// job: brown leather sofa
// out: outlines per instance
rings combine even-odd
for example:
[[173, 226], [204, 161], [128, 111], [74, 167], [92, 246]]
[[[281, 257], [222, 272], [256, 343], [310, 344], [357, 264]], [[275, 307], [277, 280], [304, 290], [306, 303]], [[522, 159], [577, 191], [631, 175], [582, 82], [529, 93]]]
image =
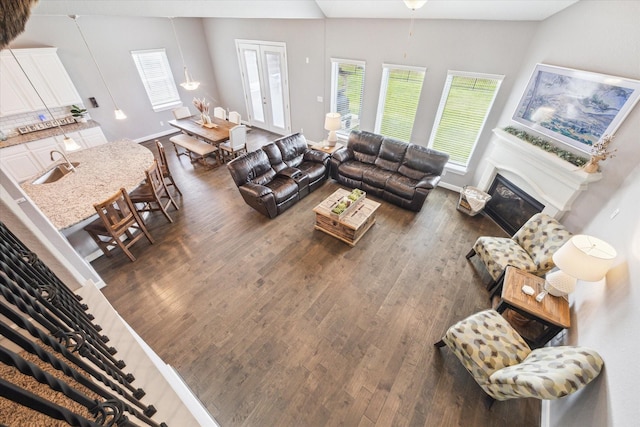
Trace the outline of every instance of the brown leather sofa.
[[409, 210], [420, 211], [429, 192], [437, 186], [449, 157], [446, 153], [365, 131], [352, 131], [349, 136], [347, 146], [335, 151], [330, 160], [330, 176], [339, 183], [351, 188], [359, 188], [370, 194]]
[[235, 159], [228, 163], [227, 167], [245, 202], [256, 210], [270, 218], [275, 217], [317, 188], [328, 178], [328, 166], [329, 154], [308, 148], [305, 138], [301, 133], [286, 136], [264, 146], [260, 149], [246, 154]]

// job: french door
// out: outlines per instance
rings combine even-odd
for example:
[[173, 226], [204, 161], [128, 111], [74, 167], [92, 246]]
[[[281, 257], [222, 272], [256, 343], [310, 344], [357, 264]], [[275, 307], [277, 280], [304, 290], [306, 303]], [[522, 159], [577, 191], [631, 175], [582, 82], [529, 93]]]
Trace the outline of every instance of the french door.
[[241, 40], [236, 40], [238, 59], [241, 72], [245, 99], [250, 125], [284, 135], [291, 132], [286, 47], [285, 43]]

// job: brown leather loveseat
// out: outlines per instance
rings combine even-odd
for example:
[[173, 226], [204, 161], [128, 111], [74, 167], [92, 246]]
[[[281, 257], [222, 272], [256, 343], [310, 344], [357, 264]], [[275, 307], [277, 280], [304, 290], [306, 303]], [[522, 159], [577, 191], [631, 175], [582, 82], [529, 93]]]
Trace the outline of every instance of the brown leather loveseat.
[[270, 218], [275, 217], [317, 188], [328, 178], [328, 166], [329, 154], [308, 148], [305, 137], [298, 133], [286, 136], [264, 146], [260, 149], [246, 154], [235, 159], [228, 163], [227, 167], [245, 202], [256, 210]]
[[365, 131], [352, 131], [349, 136], [347, 146], [336, 151], [332, 156], [330, 162], [330, 174], [337, 182], [351, 188], [359, 188], [370, 194], [409, 210], [420, 211], [429, 192], [437, 186], [449, 157], [446, 153]]

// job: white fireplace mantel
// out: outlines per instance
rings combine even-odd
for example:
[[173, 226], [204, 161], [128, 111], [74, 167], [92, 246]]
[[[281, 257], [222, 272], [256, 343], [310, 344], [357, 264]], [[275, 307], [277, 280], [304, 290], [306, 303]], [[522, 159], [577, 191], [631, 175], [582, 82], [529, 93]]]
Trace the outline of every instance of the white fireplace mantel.
[[571, 209], [572, 204], [581, 192], [587, 189], [588, 185], [601, 179], [602, 175], [598, 173], [590, 174], [553, 154], [520, 139], [500, 129], [494, 129], [491, 148], [485, 169], [478, 185], [480, 189], [487, 191], [490, 187], [496, 175], [499, 174], [526, 192], [545, 206], [543, 212], [558, 219]]

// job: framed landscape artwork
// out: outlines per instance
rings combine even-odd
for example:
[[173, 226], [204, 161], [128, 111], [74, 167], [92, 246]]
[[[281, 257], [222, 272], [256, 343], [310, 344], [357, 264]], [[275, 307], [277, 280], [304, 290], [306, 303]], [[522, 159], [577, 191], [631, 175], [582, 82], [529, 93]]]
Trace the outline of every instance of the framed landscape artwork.
[[613, 135], [621, 123], [637, 102], [640, 96], [640, 81], [619, 77], [541, 64], [537, 64], [513, 117], [513, 120], [547, 136], [576, 148], [587, 153], [591, 153], [591, 146], [596, 143], [605, 135]]

